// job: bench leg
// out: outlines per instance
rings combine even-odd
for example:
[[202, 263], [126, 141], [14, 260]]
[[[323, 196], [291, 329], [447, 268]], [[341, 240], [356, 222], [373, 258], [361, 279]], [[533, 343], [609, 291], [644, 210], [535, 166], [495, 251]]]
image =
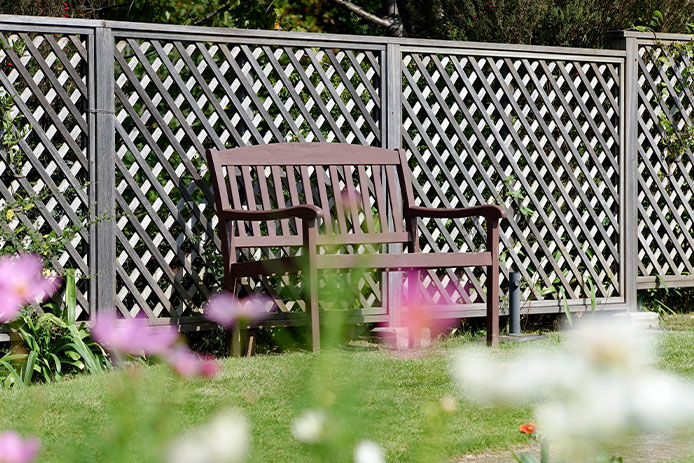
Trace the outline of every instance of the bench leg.
[[302, 229], [304, 237], [304, 249], [307, 259], [307, 267], [304, 274], [304, 293], [307, 321], [308, 335], [311, 340], [312, 351], [317, 353], [320, 349], [320, 331], [318, 301], [318, 280], [316, 260], [317, 260], [317, 231], [314, 220], [302, 220]]
[[240, 323], [236, 322], [232, 328], [231, 332], [231, 336], [229, 348], [229, 352], [230, 356], [235, 357], [240, 357], [242, 353], [243, 338], [246, 330], [242, 328]]
[[309, 327], [309, 334], [311, 341], [312, 351], [317, 353], [320, 349], [320, 329], [318, 303], [318, 284], [317, 271], [314, 265], [310, 265], [305, 281], [306, 289], [306, 309], [308, 318], [307, 323]]
[[[242, 327], [240, 322], [236, 322], [232, 328], [229, 337], [228, 354], [233, 357], [240, 357], [242, 354], [243, 339], [245, 332], [245, 327]], [[225, 289], [235, 296], [237, 295], [237, 280], [231, 272], [227, 278], [226, 287]]]
[[499, 254], [498, 249], [499, 245], [498, 226], [498, 219], [493, 219], [487, 218], [487, 250], [491, 253], [492, 261], [492, 265], [487, 267], [487, 274], [486, 285], [487, 293], [486, 336], [487, 345], [493, 347], [497, 347], [499, 340]]

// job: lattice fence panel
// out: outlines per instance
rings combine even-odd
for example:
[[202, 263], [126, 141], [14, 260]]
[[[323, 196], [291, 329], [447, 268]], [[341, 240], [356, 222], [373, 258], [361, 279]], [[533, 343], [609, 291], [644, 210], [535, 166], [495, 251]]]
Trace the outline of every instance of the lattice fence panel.
[[53, 235], [58, 237], [68, 230], [78, 231], [59, 251], [46, 252], [47, 264], [60, 274], [67, 268], [76, 269], [79, 275], [77, 291], [78, 315], [85, 319], [89, 310], [87, 289], [89, 240], [88, 226], [89, 216], [88, 189], [89, 177], [87, 157], [89, 122], [88, 109], [88, 42], [86, 36], [73, 34], [33, 33], [20, 33], [0, 30], [0, 97], [2, 101], [2, 144], [0, 148], [0, 203], [5, 213], [0, 219], [3, 229], [0, 244], [5, 250], [25, 247], [12, 243], [8, 236], [24, 237], [37, 243], [39, 234], [51, 241]]
[[[674, 56], [658, 44], [640, 46], [638, 56], [638, 165], [639, 169], [638, 190], [639, 234], [638, 265], [639, 287], [694, 285], [694, 168], [694, 153], [688, 150], [680, 157], [669, 157], [663, 140], [666, 135], [660, 116], [664, 117], [679, 131], [692, 123], [694, 99], [689, 89], [691, 77], [682, 72], [689, 62], [684, 56]], [[663, 91], [670, 95], [664, 99]]]
[[[123, 38], [116, 39], [116, 127], [117, 275], [118, 309], [127, 316], [134, 316], [141, 310], [150, 318], [179, 317], [195, 313], [210, 292], [218, 289], [222, 280], [219, 241], [215, 234], [216, 221], [204, 153], [206, 148], [229, 148], [246, 145], [292, 141], [320, 141], [381, 145], [380, 52], [329, 47], [276, 46], [220, 42], [199, 42]], [[297, 309], [295, 302], [299, 293], [294, 281], [288, 277], [275, 280], [248, 281], [249, 291], [258, 284], [276, 294], [282, 310]], [[360, 284], [363, 291], [369, 292], [369, 284]], [[374, 301], [362, 294], [364, 300]]]
[[[421, 205], [437, 207], [464, 207], [487, 203], [503, 204], [514, 212], [501, 230], [503, 274], [512, 269], [520, 271], [525, 282], [524, 297], [531, 300], [588, 298], [592, 292], [600, 299], [620, 295], [619, 274], [619, 164], [620, 64], [567, 59], [559, 60], [426, 53], [418, 51], [403, 54], [403, 146], [408, 150], [416, 183], [416, 194]], [[420, 223], [422, 249], [432, 251], [469, 251], [484, 248], [483, 222], [432, 220]], [[484, 301], [484, 271], [466, 268], [463, 272], [429, 272], [427, 284], [442, 303], [465, 304]]]

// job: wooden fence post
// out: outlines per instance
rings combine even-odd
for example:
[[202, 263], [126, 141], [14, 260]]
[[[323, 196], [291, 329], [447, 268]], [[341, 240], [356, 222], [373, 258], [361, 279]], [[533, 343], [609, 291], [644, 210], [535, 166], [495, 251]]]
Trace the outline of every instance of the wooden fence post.
[[97, 313], [115, 312], [116, 276], [115, 264], [116, 252], [115, 187], [114, 61], [114, 43], [111, 28], [96, 27], [92, 52], [89, 57], [93, 60], [90, 87], [90, 111], [93, 115], [90, 120], [94, 123], [93, 140], [89, 146], [90, 183], [89, 188], [90, 214], [99, 221], [90, 226], [89, 266], [91, 275], [89, 300], [90, 308], [90, 318], [94, 318]]
[[638, 247], [638, 153], [638, 45], [636, 37], [626, 37], [623, 32], [612, 38], [612, 47], [626, 51], [626, 56], [621, 89], [622, 112], [621, 137], [622, 154], [620, 165], [621, 186], [622, 192], [620, 204], [622, 221], [621, 226], [621, 244], [622, 248], [620, 281], [627, 311], [635, 311], [637, 307]]
[[[385, 99], [382, 121], [383, 132], [382, 141], [383, 147], [390, 149], [396, 149], [401, 147], [402, 141], [401, 128], [402, 130], [401, 110], [402, 81], [401, 66], [402, 59], [399, 44], [395, 43], [387, 43], [384, 55], [381, 89], [382, 94]], [[402, 296], [403, 272], [389, 271], [387, 280], [384, 285], [384, 302], [387, 306], [390, 327], [402, 327]], [[388, 253], [399, 253], [403, 251], [402, 244], [389, 244]], [[406, 182], [412, 179], [405, 179]]]

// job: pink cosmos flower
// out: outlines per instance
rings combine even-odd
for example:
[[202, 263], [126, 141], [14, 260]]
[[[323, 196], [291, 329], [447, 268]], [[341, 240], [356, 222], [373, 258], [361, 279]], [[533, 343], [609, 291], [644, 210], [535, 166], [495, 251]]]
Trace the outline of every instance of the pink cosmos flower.
[[[411, 289], [405, 294], [403, 304], [402, 327], [406, 328], [411, 341], [419, 342], [418, 340], [427, 329], [432, 338], [437, 335], [456, 322], [443, 313], [443, 307], [427, 300], [420, 292]], [[421, 272], [409, 271], [407, 275], [408, 286], [413, 285], [420, 285]], [[385, 339], [391, 342], [398, 341], [391, 336]]]
[[218, 367], [215, 357], [196, 354], [184, 345], [174, 347], [163, 359], [183, 378], [202, 377], [209, 378], [215, 376], [218, 371]]
[[36, 301], [39, 302], [44, 300], [56, 291], [60, 283], [59, 278], [47, 278], [43, 276], [43, 263], [40, 257], [33, 254], [18, 254], [20, 255], [0, 258], [0, 323], [13, 320], [17, 316], [23, 305]]
[[39, 453], [40, 445], [39, 441], [34, 437], [30, 437], [23, 439], [16, 431], [10, 430], [0, 433], [0, 463], [28, 463], [34, 460]]
[[127, 319], [119, 319], [107, 316], [99, 316], [92, 327], [91, 333], [95, 340], [110, 351], [120, 354], [144, 355], [162, 355], [168, 352], [178, 337], [178, 333], [171, 327], [162, 328], [155, 330], [148, 326], [147, 321], [141, 318]]
[[362, 198], [361, 193], [354, 187], [345, 187], [341, 192], [341, 197], [344, 209], [346, 210], [350, 210], [355, 207], [358, 211], [363, 209]]
[[268, 306], [272, 305], [272, 300], [264, 296], [254, 295], [241, 300], [237, 299], [235, 296], [228, 292], [221, 292], [210, 297], [205, 306], [204, 313], [207, 318], [227, 328], [231, 328], [235, 324], [237, 320], [250, 321], [265, 319], [268, 315]]

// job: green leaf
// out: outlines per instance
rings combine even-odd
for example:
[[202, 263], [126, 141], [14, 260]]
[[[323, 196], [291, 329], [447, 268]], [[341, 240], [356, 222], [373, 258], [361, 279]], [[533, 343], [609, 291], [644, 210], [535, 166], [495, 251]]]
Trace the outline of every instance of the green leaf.
[[515, 460], [520, 463], [540, 463], [539, 459], [533, 455], [529, 453], [522, 453], [519, 455], [515, 454], [515, 452], [511, 452]]
[[565, 290], [564, 287], [560, 287], [559, 290], [560, 295], [563, 302], [563, 305], [564, 311], [567, 317], [567, 321], [570, 327], [573, 327], [573, 322], [572, 317], [566, 296]]
[[76, 288], [75, 269], [66, 269], [65, 272], [66, 283], [65, 296], [65, 301], [67, 316], [67, 324], [74, 325], [76, 321]]
[[21, 375], [24, 383], [26, 385], [30, 384], [33, 374], [34, 368], [36, 364], [38, 357], [38, 352], [35, 350], [31, 350], [28, 356]]

